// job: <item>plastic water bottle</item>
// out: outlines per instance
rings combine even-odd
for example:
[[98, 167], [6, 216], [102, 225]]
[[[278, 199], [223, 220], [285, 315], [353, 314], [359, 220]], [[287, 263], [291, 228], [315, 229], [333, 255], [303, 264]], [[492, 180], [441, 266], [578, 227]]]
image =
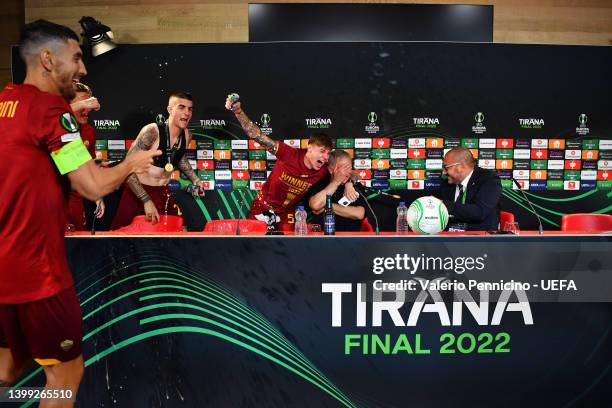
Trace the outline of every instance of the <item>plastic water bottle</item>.
[[306, 219], [307, 217], [307, 213], [304, 209], [304, 206], [298, 206], [295, 213], [295, 220], [294, 231], [295, 235], [304, 236], [302, 235], [307, 235], [307, 223]]
[[332, 200], [332, 195], [327, 193], [326, 199], [326, 203], [324, 213], [324, 235], [335, 235], [335, 216], [333, 211]]
[[396, 231], [397, 234], [407, 234], [410, 230], [407, 217], [408, 213], [408, 209], [402, 200], [397, 208]]

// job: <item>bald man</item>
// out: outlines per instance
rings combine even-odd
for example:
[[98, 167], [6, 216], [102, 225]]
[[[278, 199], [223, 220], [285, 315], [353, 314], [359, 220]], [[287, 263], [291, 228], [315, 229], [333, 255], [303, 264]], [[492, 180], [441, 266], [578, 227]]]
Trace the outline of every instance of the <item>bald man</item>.
[[475, 161], [470, 150], [462, 147], [456, 147], [447, 152], [443, 160], [443, 174], [447, 176], [440, 188], [440, 195], [448, 209], [451, 216], [448, 229], [459, 230], [497, 230], [499, 222], [499, 203], [501, 196], [501, 183], [499, 177], [495, 171], [480, 168], [475, 165]]

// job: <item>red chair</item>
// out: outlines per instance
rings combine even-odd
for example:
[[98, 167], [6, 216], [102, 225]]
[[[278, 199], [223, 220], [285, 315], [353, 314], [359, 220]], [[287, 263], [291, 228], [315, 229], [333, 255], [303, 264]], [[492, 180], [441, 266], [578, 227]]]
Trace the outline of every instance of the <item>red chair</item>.
[[582, 231], [595, 232], [612, 231], [612, 215], [602, 214], [577, 213], [575, 214], [567, 214], [561, 218], [561, 231]]
[[182, 217], [174, 215], [160, 215], [160, 221], [154, 224], [146, 219], [144, 215], [141, 215], [134, 217], [133, 221], [128, 225], [117, 230], [119, 232], [149, 233], [154, 232], [183, 232], [183, 221]]
[[499, 218], [499, 230], [503, 229], [504, 225], [509, 222], [510, 223], [511, 223], [515, 222], [515, 218], [513, 213], [505, 211], [500, 211]]
[[207, 223], [204, 228], [204, 232], [211, 232], [220, 235], [236, 235], [239, 221], [240, 234], [249, 235], [264, 235], [268, 229], [266, 222], [252, 219], [227, 219], [225, 220], [212, 220]]
[[367, 217], [364, 217], [361, 223], [360, 231], [363, 232], [373, 232], [374, 230], [370, 223], [369, 222]]

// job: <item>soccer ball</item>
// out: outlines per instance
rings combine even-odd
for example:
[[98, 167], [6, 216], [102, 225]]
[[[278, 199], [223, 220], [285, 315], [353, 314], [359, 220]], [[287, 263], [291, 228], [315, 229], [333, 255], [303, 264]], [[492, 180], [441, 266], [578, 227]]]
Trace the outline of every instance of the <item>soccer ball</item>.
[[447, 209], [443, 202], [435, 197], [431, 196], [417, 198], [409, 207], [407, 216], [409, 225], [412, 230], [418, 234], [436, 234], [445, 229], [449, 218]]

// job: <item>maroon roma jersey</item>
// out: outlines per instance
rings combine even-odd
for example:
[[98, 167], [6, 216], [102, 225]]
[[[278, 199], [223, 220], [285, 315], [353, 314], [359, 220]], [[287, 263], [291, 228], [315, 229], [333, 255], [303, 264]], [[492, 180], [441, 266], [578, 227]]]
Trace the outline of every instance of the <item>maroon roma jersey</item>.
[[280, 141], [276, 153], [277, 161], [269, 177], [262, 187], [261, 193], [257, 195], [253, 202], [252, 209], [262, 209], [270, 207], [281, 217], [281, 223], [287, 223], [287, 214], [292, 214], [295, 210], [295, 206], [302, 198], [310, 187], [327, 175], [327, 166], [323, 166], [320, 170], [308, 169], [304, 163], [304, 158], [306, 151], [291, 147]]
[[79, 127], [67, 101], [60, 96], [41, 91], [34, 86], [9, 84], [0, 94], [0, 304], [15, 304], [37, 300], [52, 296], [73, 284], [65, 253], [64, 241], [65, 201], [69, 187], [69, 179], [60, 175], [50, 155], [69, 142], [79, 138]]

